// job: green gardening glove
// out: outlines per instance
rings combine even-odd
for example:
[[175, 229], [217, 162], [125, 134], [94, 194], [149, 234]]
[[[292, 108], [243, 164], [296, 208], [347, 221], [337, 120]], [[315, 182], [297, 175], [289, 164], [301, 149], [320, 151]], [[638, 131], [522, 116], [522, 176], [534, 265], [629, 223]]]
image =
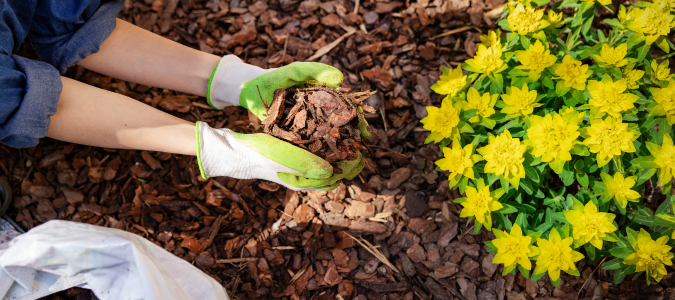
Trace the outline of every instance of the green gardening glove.
[[249, 110], [262, 120], [266, 120], [266, 110], [261, 100], [261, 96], [269, 106], [272, 101], [275, 90], [281, 88], [285, 89], [309, 82], [324, 83], [330, 86], [337, 86], [343, 81], [343, 75], [338, 69], [324, 64], [311, 62], [296, 62], [280, 68], [267, 70], [244, 63], [237, 56], [229, 55], [222, 58], [212, 75], [207, 93], [207, 101], [214, 107], [218, 109], [231, 105], [241, 105]]
[[227, 129], [213, 129], [205, 122], [197, 122], [196, 129], [198, 145], [198, 160], [201, 174], [204, 178], [216, 176], [227, 176], [240, 179], [263, 179], [275, 182], [294, 190], [331, 190], [340, 185], [338, 181], [344, 178], [351, 179], [358, 175], [365, 165], [365, 160], [358, 151], [356, 160], [342, 161], [337, 164], [342, 170], [342, 174], [333, 174], [333, 168], [329, 163], [317, 156], [305, 150], [266, 134], [240, 134]]

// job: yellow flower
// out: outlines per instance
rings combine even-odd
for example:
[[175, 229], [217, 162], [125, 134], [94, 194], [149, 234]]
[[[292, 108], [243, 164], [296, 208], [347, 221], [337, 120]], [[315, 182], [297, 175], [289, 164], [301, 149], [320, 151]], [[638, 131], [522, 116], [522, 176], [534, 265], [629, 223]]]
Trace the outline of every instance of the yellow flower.
[[654, 161], [659, 167], [659, 182], [661, 186], [666, 185], [672, 181], [673, 177], [675, 177], [675, 147], [672, 140], [670, 135], [666, 133], [664, 136], [662, 146], [649, 142], [647, 142], [647, 147], [651, 153], [654, 157]]
[[504, 193], [502, 188], [490, 193], [489, 186], [486, 186], [482, 179], [478, 180], [476, 188], [467, 185], [466, 192], [467, 197], [463, 201], [459, 202], [463, 207], [460, 217], [464, 218], [474, 216], [477, 222], [482, 223], [487, 229], [491, 228], [491, 212], [501, 209], [503, 206], [498, 200]]
[[479, 37], [481, 41], [481, 43], [487, 47], [491, 47], [492, 45], [499, 44], [500, 42], [500, 38], [495, 31], [490, 30], [486, 35], [482, 35]]
[[634, 104], [639, 98], [637, 95], [626, 93], [627, 85], [624, 79], [614, 82], [609, 75], [605, 75], [601, 81], [589, 80], [588, 83], [588, 90], [591, 96], [589, 104], [593, 106], [590, 113], [592, 117], [602, 117], [606, 113], [616, 118], [622, 119], [621, 113], [634, 108]]
[[529, 257], [534, 256], [537, 251], [536, 247], [532, 245], [532, 237], [528, 236], [523, 236], [522, 230], [518, 224], [513, 224], [510, 234], [505, 231], [493, 230], [496, 238], [491, 242], [497, 249], [497, 253], [493, 259], [492, 264], [499, 264], [503, 262], [505, 269], [516, 267], [518, 264], [527, 270], [531, 270], [531, 263]]
[[503, 60], [502, 55], [502, 49], [501, 44], [498, 43], [488, 47], [482, 44], [478, 44], [477, 52], [474, 58], [466, 60], [466, 64], [471, 68], [467, 70], [479, 73], [483, 73], [487, 75], [494, 73], [498, 73], [506, 69], [507, 66]]
[[527, 49], [523, 51], [516, 51], [515, 57], [521, 62], [522, 66], [515, 67], [518, 69], [530, 70], [529, 75], [530, 80], [535, 81], [540, 77], [542, 71], [546, 68], [551, 66], [555, 63], [556, 59], [555, 55], [550, 55], [550, 51], [544, 47], [544, 45], [538, 40]]
[[459, 123], [459, 110], [454, 107], [449, 101], [443, 101], [440, 109], [433, 106], [427, 106], [428, 116], [421, 120], [424, 125], [423, 127], [432, 132], [427, 140], [433, 140], [436, 144], [445, 138], [453, 138], [458, 136], [459, 132], [457, 126]]
[[563, 12], [557, 13], [553, 10], [549, 10], [548, 13], [547, 17], [547, 21], [551, 24], [552, 27], [557, 28], [563, 26], [565, 22], [563, 20]]
[[456, 96], [467, 84], [467, 76], [463, 74], [461, 66], [459, 66], [453, 70], [448, 68], [443, 67], [443, 72], [439, 80], [435, 84], [431, 86], [431, 89], [438, 94], [445, 95], [449, 95], [452, 97]]
[[483, 158], [479, 155], [473, 155], [473, 145], [469, 144], [462, 148], [458, 140], [454, 140], [453, 143], [453, 148], [444, 147], [443, 150], [444, 158], [437, 161], [435, 163], [441, 170], [450, 172], [449, 179], [451, 188], [455, 186], [463, 176], [474, 180], [474, 173], [473, 168], [474, 164]]
[[518, 188], [520, 179], [525, 177], [525, 173], [523, 165], [524, 158], [523, 155], [527, 150], [526, 146], [521, 144], [520, 139], [516, 138], [512, 138], [511, 133], [507, 130], [497, 137], [489, 136], [489, 144], [477, 150], [487, 162], [484, 169], [484, 173], [493, 173], [496, 175], [502, 175], [514, 186]]
[[521, 35], [527, 35], [547, 27], [549, 22], [541, 19], [544, 15], [544, 10], [537, 10], [531, 7], [525, 7], [522, 3], [518, 3], [515, 9], [511, 10], [507, 20], [512, 31], [516, 32]]
[[531, 126], [527, 131], [530, 143], [533, 147], [533, 156], [540, 157], [543, 162], [549, 162], [550, 166], [557, 174], [561, 173], [565, 162], [571, 160], [570, 150], [578, 143], [577, 138], [580, 134], [579, 130], [579, 120], [584, 118], [585, 113], [578, 113], [572, 110], [571, 112], [558, 114], [549, 114], [543, 117], [534, 115], [530, 117], [530, 122]]
[[650, 88], [650, 90], [654, 99], [657, 104], [650, 112], [649, 116], [666, 116], [668, 124], [671, 125], [675, 124], [675, 80], [669, 79], [667, 88]]
[[675, 10], [675, 0], [654, 0], [653, 3], [652, 7], [659, 10], [671, 10], [669, 11]]
[[496, 103], [499, 96], [498, 94], [492, 95], [488, 92], [485, 93], [481, 96], [475, 88], [471, 87], [468, 91], [467, 96], [467, 101], [462, 101], [461, 104], [463, 110], [478, 109], [477, 113], [469, 119], [469, 122], [475, 123], [480, 121], [482, 117], [485, 118], [489, 117], [495, 113], [494, 106]]
[[670, 33], [671, 28], [675, 27], [675, 22], [673, 22], [673, 16], [667, 10], [656, 9], [649, 7], [643, 9], [637, 8], [632, 8], [633, 19], [627, 22], [626, 26], [631, 30], [645, 37], [646, 38], [645, 42], [649, 45], [656, 41], [659, 37], [667, 35]]
[[554, 72], [558, 77], [554, 79], [560, 79], [563, 83], [566, 88], [573, 88], [579, 90], [584, 90], [586, 81], [590, 74], [587, 74], [589, 66], [578, 61], [574, 59], [570, 55], [566, 55], [563, 59], [562, 63], [553, 67], [555, 68]]
[[615, 232], [617, 229], [612, 223], [616, 215], [610, 213], [598, 212], [597, 206], [590, 200], [585, 206], [583, 210], [568, 210], [564, 212], [565, 217], [572, 227], [574, 240], [579, 240], [581, 244], [590, 243], [598, 249], [602, 250], [603, 240], [607, 233]]
[[659, 83], [666, 80], [671, 78], [670, 74], [669, 61], [665, 60], [660, 64], [657, 63], [656, 60], [652, 60], [651, 64], [650, 64], [652, 71], [651, 78], [653, 82]]
[[583, 143], [589, 147], [589, 151], [593, 153], [597, 153], [598, 166], [601, 167], [607, 164], [610, 160], [616, 156], [620, 156], [624, 152], [635, 152], [635, 148], [632, 142], [637, 139], [640, 133], [632, 129], [629, 129], [627, 123], [623, 123], [620, 118], [607, 117], [606, 119], [591, 119], [591, 127], [582, 128], [582, 135], [587, 136]]
[[536, 267], [533, 274], [536, 275], [541, 274], [547, 271], [550, 278], [553, 282], [557, 281], [560, 277], [560, 272], [563, 271], [571, 275], [579, 275], [574, 263], [584, 258], [582, 254], [573, 250], [570, 246], [573, 242], [573, 237], [568, 237], [562, 240], [558, 231], [554, 228], [552, 228], [549, 235], [549, 239], [547, 240], [540, 238], [536, 241], [539, 247], [540, 253], [536, 261]]
[[603, 44], [601, 51], [599, 56], [594, 56], [596, 60], [602, 65], [606, 67], [620, 67], [624, 66], [628, 64], [628, 60], [625, 58], [627, 54], [627, 43], [622, 44], [615, 47], [611, 47], [607, 44]]
[[640, 70], [634, 70], [633, 68], [634, 64], [631, 65], [622, 70], [622, 79], [624, 79], [626, 83], [628, 89], [638, 89], [639, 87], [638, 80], [639, 80], [644, 76], [645, 72], [646, 71]]
[[631, 21], [635, 19], [635, 15], [633, 11], [633, 7], [631, 5], [627, 10], [625, 6], [621, 5], [619, 7], [619, 11], [617, 16], [619, 20], [624, 26], [627, 25], [628, 21]]
[[[602, 4], [600, 5], [606, 5], [604, 6], [612, 4], [612, 1], [610, 0], [597, 0], [598, 3]], [[595, 2], [596, 2], [597, 1], [596, 0], [583, 0], [581, 1]]]
[[536, 103], [537, 99], [537, 91], [535, 90], [529, 91], [527, 84], [524, 84], [521, 90], [514, 86], [512, 86], [509, 93], [502, 95], [503, 100], [507, 106], [502, 108], [501, 112], [506, 114], [509, 118], [529, 115], [533, 113], [534, 108], [542, 106], [542, 103]]
[[636, 243], [631, 243], [631, 245], [636, 252], [623, 259], [623, 263], [627, 265], [636, 265], [636, 272], [646, 271], [648, 282], [650, 277], [654, 278], [658, 282], [661, 280], [663, 276], [667, 274], [665, 266], [671, 266], [674, 254], [669, 251], [673, 248], [665, 244], [668, 242], [669, 238], [666, 236], [661, 237], [654, 241], [648, 232], [641, 228], [638, 234]]
[[632, 176], [625, 178], [620, 172], [616, 172], [613, 178], [609, 175], [605, 173], [601, 173], [601, 178], [605, 184], [606, 188], [605, 192], [609, 198], [609, 199], [614, 198], [619, 206], [625, 208], [627, 204], [627, 201], [638, 202], [638, 200], [641, 196], [639, 193], [631, 189], [635, 185], [637, 176]]

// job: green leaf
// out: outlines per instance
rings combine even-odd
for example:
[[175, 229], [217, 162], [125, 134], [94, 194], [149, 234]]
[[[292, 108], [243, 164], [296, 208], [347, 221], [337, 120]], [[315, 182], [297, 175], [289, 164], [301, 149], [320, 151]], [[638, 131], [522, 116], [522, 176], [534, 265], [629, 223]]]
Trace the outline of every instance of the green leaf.
[[534, 191], [532, 184], [532, 182], [526, 178], [522, 178], [524, 179], [521, 179], [519, 184], [522, 188], [528, 195], [532, 195]]
[[588, 243], [584, 245], [584, 249], [586, 250], [586, 253], [590, 260], [595, 260], [595, 248], [592, 244]]
[[659, 165], [654, 162], [655, 157], [651, 156], [643, 156], [645, 157], [641, 157], [631, 160], [631, 165], [638, 168], [659, 168]]
[[509, 183], [507, 179], [502, 175], [499, 176], [499, 177], [502, 189], [505, 191], [508, 191], [509, 189]]
[[516, 208], [519, 212], [524, 213], [531, 214], [535, 212], [536, 212], [536, 208], [532, 206], [527, 204], [513, 203], [512, 206]]
[[617, 258], [612, 260], [611, 260], [603, 264], [602, 267], [605, 270], [616, 270], [622, 267], [622, 265], [623, 259]]
[[565, 223], [569, 223], [568, 222], [565, 217], [563, 212], [557, 212], [553, 214], [553, 218], [557, 221]]
[[626, 247], [614, 247], [616, 248], [609, 249], [609, 251], [613, 256], [624, 259], [635, 252], [633, 249], [634, 248]]
[[576, 176], [578, 183], [584, 187], [588, 187], [589, 183], [588, 176], [586, 173], [577, 173]]
[[478, 111], [477, 109], [469, 109], [471, 110], [462, 111], [460, 114], [460, 119], [465, 120], [467, 120], [474, 116]]
[[527, 178], [531, 180], [536, 183], [540, 183], [540, 179], [538, 174], [535, 169], [530, 166], [525, 166], [524, 169], [526, 173]]
[[554, 89], [555, 87], [552, 80], [550, 76], [545, 76], [544, 78], [543, 76], [542, 82], [544, 86], [550, 89]]
[[518, 212], [518, 209], [515, 207], [509, 204], [503, 203], [502, 206], [503, 206], [500, 210], [496, 211], [501, 214], [508, 214]]
[[556, 87], [556, 95], [558, 95], [560, 97], [564, 96], [570, 89], [570, 88], [564, 86], [564, 82], [561, 80], [557, 82]]
[[529, 275], [530, 271], [526, 269], [519, 264], [518, 263], [518, 268], [519, 272], [524, 276], [522, 277], [529, 278]]
[[566, 163], [561, 174], [561, 179], [562, 179], [565, 186], [569, 186], [574, 183], [575, 176], [575, 172], [571, 169], [570, 164], [571, 163]]
[[500, 74], [493, 74], [490, 78], [491, 85], [490, 86], [490, 90], [491, 94], [501, 94], [503, 89], [503, 76]]
[[535, 228], [534, 230], [538, 232], [545, 232], [550, 229], [553, 225], [553, 223], [551, 222], [548, 222], [544, 223]]
[[579, 211], [583, 211], [584, 209], [584, 204], [578, 200], [572, 195], [571, 194], [567, 194], [567, 198], [570, 199], [572, 199], [573, 202], [572, 209]]
[[468, 184], [468, 177], [464, 176], [463, 176], [461, 180], [460, 179], [459, 184], [458, 186], [461, 194], [463, 194], [467, 184]]
[[532, 273], [534, 274], [532, 275], [530, 280], [533, 282], [535, 282], [542, 278], [543, 276], [547, 274], [547, 272], [543, 272], [539, 274], [534, 275], [536, 274]]
[[570, 151], [570, 154], [582, 156], [589, 156], [590, 154], [590, 153], [586, 147], [580, 144], [576, 144]]
[[528, 37], [526, 36], [522, 36], [521, 34], [520, 39], [520, 41], [522, 46], [524, 49], [528, 49], [530, 46], [530, 41]]
[[626, 274], [624, 271], [627, 269], [625, 268], [618, 268], [620, 269], [616, 269], [614, 275], [614, 284], [618, 284], [621, 283], [626, 276]]
[[649, 168], [645, 168], [647, 169], [642, 169], [638, 174], [638, 178], [636, 183], [635, 186], [640, 186], [645, 182], [651, 178], [657, 171], [657, 169]]
[[649, 53], [650, 47], [651, 46], [645, 43], [638, 51], [637, 61], [643, 61], [646, 56]]

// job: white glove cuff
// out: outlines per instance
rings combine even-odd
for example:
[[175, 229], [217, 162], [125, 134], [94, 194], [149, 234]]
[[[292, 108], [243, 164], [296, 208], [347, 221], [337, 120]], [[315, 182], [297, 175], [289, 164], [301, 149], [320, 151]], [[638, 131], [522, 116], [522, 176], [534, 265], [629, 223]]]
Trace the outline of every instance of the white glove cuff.
[[225, 128], [218, 130], [212, 128], [205, 122], [197, 122], [196, 127], [198, 143], [197, 156], [201, 174], [204, 179], [214, 176], [229, 176], [239, 178], [250, 178], [246, 171], [251, 169], [247, 166], [248, 159], [242, 156], [240, 147], [245, 147], [233, 139], [231, 130]]
[[227, 55], [222, 57], [212, 74], [208, 84], [206, 100], [213, 107], [217, 109], [222, 109], [227, 106], [239, 106], [239, 100], [241, 91], [243, 84], [260, 76], [272, 70], [271, 68], [267, 70], [245, 63], [235, 55]]

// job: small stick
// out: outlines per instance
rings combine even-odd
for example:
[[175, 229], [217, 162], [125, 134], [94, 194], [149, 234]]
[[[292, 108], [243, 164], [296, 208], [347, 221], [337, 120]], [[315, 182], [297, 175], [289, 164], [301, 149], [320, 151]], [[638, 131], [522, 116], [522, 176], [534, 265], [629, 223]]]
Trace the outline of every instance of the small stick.
[[597, 270], [604, 262], [606, 260], [606, 256], [596, 267], [590, 275], [584, 282], [578, 293], [577, 298], [578, 299], [580, 295], [581, 291], [582, 291], [586, 284], [591, 278], [593, 275]]
[[443, 33], [437, 35], [430, 38], [430, 40], [434, 40], [438, 38], [453, 34], [458, 33], [472, 29], [474, 28], [471, 26], [464, 26], [459, 28], [447, 31]]
[[252, 257], [248, 257], [250, 258], [238, 258], [226, 259], [222, 259], [216, 260], [216, 263], [233, 263], [248, 262], [257, 260], [259, 258]]
[[287, 33], [286, 39], [284, 44], [283, 53], [281, 58], [280, 60], [283, 64], [283, 61], [285, 57], [287, 49], [288, 41], [290, 38], [290, 37]]
[[266, 110], [266, 113], [269, 109], [269, 106], [265, 101], [262, 96], [258, 85], [256, 85], [260, 98]]
[[338, 45], [345, 39], [356, 32], [356, 30], [348, 30], [347, 33], [346, 33], [331, 43], [325, 46], [324, 46], [315, 52], [315, 54], [305, 60], [310, 62], [320, 58], [322, 56], [326, 54], [331, 50]]

